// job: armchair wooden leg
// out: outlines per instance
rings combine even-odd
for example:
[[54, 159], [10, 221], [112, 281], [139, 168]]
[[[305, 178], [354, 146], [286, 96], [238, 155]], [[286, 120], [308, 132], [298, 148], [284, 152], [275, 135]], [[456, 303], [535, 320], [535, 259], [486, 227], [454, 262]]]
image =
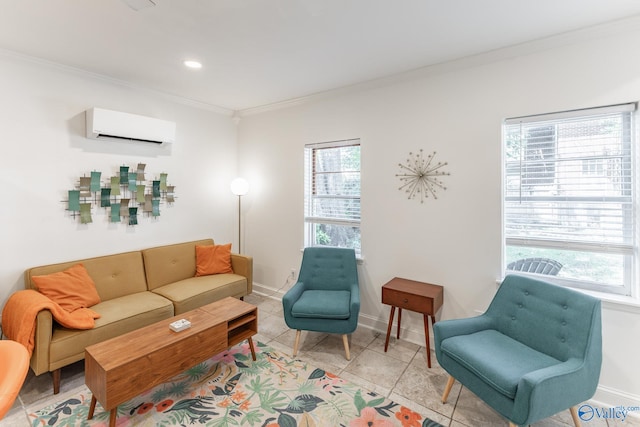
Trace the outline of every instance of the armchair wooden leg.
[[452, 376], [450, 376], [442, 396], [442, 403], [446, 403], [446, 401], [450, 392], [455, 381], [455, 378]]
[[581, 424], [579, 416], [577, 410], [576, 406], [574, 406], [570, 408], [570, 410], [575, 427], [581, 427]]
[[509, 422], [509, 427], [518, 427], [517, 425], [511, 422]]
[[348, 341], [348, 338], [346, 334], [343, 334], [342, 336], [347, 360], [350, 360], [350, 353]]
[[300, 337], [301, 335], [301, 330], [297, 330], [294, 344], [293, 353], [293, 357], [296, 357], [298, 349]]

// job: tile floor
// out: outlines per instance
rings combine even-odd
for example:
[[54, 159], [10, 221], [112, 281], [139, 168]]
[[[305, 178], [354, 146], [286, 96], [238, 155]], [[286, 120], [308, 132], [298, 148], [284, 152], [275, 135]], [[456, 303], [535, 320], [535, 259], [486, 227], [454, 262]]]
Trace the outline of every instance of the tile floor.
[[[351, 362], [345, 359], [341, 337], [313, 332], [302, 332], [298, 357], [339, 376], [385, 396], [448, 427], [479, 427], [508, 426], [507, 422], [468, 390], [456, 383], [445, 405], [439, 400], [449, 376], [438, 365], [434, 354], [432, 354], [432, 369], [427, 369], [425, 347], [391, 338], [387, 354], [384, 350], [385, 335], [361, 326], [350, 338]], [[30, 427], [26, 414], [47, 405], [64, 399], [65, 395], [72, 394], [84, 383], [83, 361], [62, 369], [61, 393], [56, 396], [52, 396], [51, 379], [49, 375], [34, 376], [31, 370], [21, 392], [12, 409], [0, 423], [0, 427]], [[291, 354], [295, 333], [284, 324], [281, 301], [253, 294], [244, 299], [259, 307], [259, 334], [253, 338], [287, 354]], [[628, 417], [624, 422], [600, 419], [583, 422], [583, 427], [640, 427], [640, 420]], [[534, 427], [564, 427], [573, 425], [569, 411], [536, 423]]]

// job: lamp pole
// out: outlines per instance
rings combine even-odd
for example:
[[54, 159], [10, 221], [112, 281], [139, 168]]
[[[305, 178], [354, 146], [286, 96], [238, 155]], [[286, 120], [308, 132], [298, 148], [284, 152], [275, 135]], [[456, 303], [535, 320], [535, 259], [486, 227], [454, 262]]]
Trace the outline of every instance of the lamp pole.
[[241, 178], [235, 178], [231, 183], [231, 189], [232, 193], [238, 197], [238, 253], [241, 253], [241, 197], [247, 194], [249, 190], [249, 184], [245, 179]]
[[237, 195], [238, 197], [238, 253], [241, 254], [241, 203], [241, 199], [242, 195]]

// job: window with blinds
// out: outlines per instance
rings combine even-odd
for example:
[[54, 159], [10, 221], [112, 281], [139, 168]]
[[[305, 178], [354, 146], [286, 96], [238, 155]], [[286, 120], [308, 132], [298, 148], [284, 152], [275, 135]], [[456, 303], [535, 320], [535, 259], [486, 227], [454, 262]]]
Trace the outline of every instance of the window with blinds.
[[503, 203], [503, 219], [506, 269], [508, 273], [515, 271], [527, 274], [542, 274], [547, 279], [564, 285], [612, 293], [630, 295], [636, 269], [636, 247], [635, 176], [633, 116], [636, 107], [635, 103], [605, 107], [507, 119], [503, 128], [504, 172]]
[[305, 246], [331, 246], [353, 248], [359, 256], [361, 250], [360, 231], [360, 139], [347, 140], [305, 145]]

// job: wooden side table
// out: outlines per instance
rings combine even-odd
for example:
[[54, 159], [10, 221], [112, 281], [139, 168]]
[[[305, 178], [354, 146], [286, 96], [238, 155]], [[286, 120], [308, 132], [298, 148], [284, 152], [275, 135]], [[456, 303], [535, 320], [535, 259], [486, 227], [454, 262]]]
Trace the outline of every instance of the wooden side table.
[[398, 309], [397, 340], [400, 336], [402, 308], [423, 314], [428, 368], [431, 368], [430, 345], [428, 318], [430, 315], [433, 325], [435, 322], [435, 314], [439, 310], [443, 303], [443, 286], [395, 277], [382, 287], [382, 303], [391, 305], [391, 311], [388, 325], [384, 351], [387, 351], [393, 321], [396, 307]]

